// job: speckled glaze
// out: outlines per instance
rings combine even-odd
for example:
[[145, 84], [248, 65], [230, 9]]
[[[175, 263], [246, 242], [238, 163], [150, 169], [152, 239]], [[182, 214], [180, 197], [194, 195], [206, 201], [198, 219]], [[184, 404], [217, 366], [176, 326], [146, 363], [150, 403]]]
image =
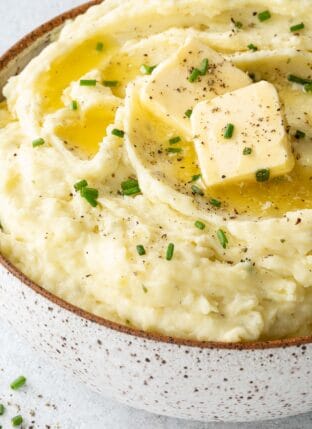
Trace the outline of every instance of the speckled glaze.
[[[241, 344], [210, 343], [180, 340], [147, 333], [113, 323], [85, 312], [59, 299], [28, 279], [0, 255], [0, 317], [7, 319], [19, 333], [28, 339], [35, 349], [45, 353], [52, 359], [71, 371], [95, 391], [111, 396], [130, 406], [165, 415], [205, 421], [248, 421], [290, 416], [312, 410], [312, 337], [287, 340]], [[46, 46], [59, 30], [66, 19], [73, 18], [100, 1], [96, 0], [68, 12], [37, 29], [17, 44], [0, 59], [0, 89], [10, 76], [17, 73], [41, 50]]]

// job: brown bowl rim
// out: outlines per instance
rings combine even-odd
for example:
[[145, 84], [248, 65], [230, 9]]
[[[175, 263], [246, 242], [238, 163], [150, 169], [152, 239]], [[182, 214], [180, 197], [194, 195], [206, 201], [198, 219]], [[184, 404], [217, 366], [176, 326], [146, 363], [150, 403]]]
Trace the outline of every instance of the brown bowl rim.
[[[296, 337], [292, 338], [264, 341], [257, 341], [237, 343], [231, 342], [203, 341], [178, 338], [150, 332], [146, 332], [133, 327], [123, 325], [93, 314], [63, 300], [37, 284], [31, 280], [25, 275], [0, 253], [0, 264], [8, 271], [35, 292], [45, 298], [52, 303], [72, 313], [81, 318], [97, 324], [106, 328], [134, 337], [138, 337], [144, 340], [148, 340], [180, 346], [196, 347], [202, 349], [207, 349], [250, 350], [254, 350], [276, 348], [284, 348], [292, 346], [301, 346], [312, 342], [312, 336]], [[85, 12], [91, 7], [100, 3], [105, 0], [93, 0], [69, 10], [38, 27], [21, 39], [0, 57], [0, 70], [5, 67], [18, 55], [46, 33], [60, 26], [68, 19], [72, 19]]]

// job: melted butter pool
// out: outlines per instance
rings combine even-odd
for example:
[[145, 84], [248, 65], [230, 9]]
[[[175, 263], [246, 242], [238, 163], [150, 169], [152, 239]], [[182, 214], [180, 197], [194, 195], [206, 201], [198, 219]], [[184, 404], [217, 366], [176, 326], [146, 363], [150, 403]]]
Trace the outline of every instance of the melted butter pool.
[[[95, 68], [100, 67], [106, 57], [112, 53], [116, 48], [116, 44], [113, 40], [99, 35], [90, 39], [84, 41], [79, 45], [74, 47], [64, 55], [56, 59], [51, 65], [50, 69], [42, 74], [38, 80], [40, 83], [39, 91], [42, 96], [41, 109], [44, 114], [50, 113], [64, 106], [61, 99], [63, 91], [69, 86], [71, 82], [78, 80], [86, 73]], [[103, 44], [103, 49], [98, 51], [97, 47], [98, 42]]]
[[78, 112], [77, 115], [77, 120], [73, 119], [71, 122], [64, 125], [60, 124], [56, 129], [56, 135], [61, 139], [62, 139], [67, 149], [75, 153], [82, 158], [92, 158], [98, 151], [101, 143], [106, 133], [106, 129], [109, 124], [113, 123], [115, 114], [113, 110], [109, 110], [97, 108], [89, 109], [80, 119]]
[[[221, 201], [223, 209], [227, 212], [260, 217], [281, 216], [290, 211], [312, 208], [312, 168], [303, 166], [297, 162], [293, 170], [287, 175], [274, 178], [267, 182], [260, 183], [256, 182], [242, 182], [234, 184], [208, 188], [204, 190], [205, 194], [202, 198], [207, 200], [215, 198]], [[193, 176], [200, 173], [197, 156], [192, 142], [185, 141], [180, 133], [160, 122], [158, 118], [148, 112], [140, 111], [144, 119], [145, 128], [144, 139], [150, 142], [148, 147], [143, 148], [142, 155], [154, 171], [163, 171], [165, 178], [171, 185], [175, 183], [175, 187], [185, 193], [190, 193], [192, 184], [197, 184], [191, 181]], [[181, 141], [173, 145], [168, 144], [170, 137], [181, 135]], [[182, 149], [180, 153], [167, 154], [166, 149], [170, 147]], [[148, 138], [147, 132], [151, 134]]]

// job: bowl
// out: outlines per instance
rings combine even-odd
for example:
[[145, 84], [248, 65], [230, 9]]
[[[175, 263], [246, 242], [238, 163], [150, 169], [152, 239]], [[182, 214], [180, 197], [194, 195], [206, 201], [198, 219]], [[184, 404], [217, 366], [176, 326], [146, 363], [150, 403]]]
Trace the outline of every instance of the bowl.
[[[140, 331], [134, 328], [122, 326], [91, 314], [63, 301], [29, 279], [0, 254], [0, 316], [5, 319], [32, 344], [33, 348], [46, 354], [52, 360], [73, 373], [89, 387], [100, 394], [108, 395], [125, 404], [152, 412], [175, 417], [205, 421], [250, 421], [290, 416], [309, 411], [312, 404], [312, 336], [265, 342], [243, 343], [220, 343], [183, 340]], [[62, 27], [66, 20], [75, 17], [101, 1], [95, 0], [67, 12], [38, 28], [17, 43], [0, 60], [0, 90], [8, 78], [17, 73], [52, 40]]]

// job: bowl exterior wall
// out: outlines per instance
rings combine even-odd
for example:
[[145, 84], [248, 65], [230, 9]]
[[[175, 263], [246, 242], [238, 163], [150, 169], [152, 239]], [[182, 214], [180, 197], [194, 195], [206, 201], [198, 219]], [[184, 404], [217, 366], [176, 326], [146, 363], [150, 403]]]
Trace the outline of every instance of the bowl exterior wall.
[[5, 268], [0, 265], [0, 316], [9, 321], [16, 331], [28, 340], [36, 350], [44, 353], [59, 365], [68, 369], [93, 390], [99, 393], [111, 396], [125, 404], [152, 412], [176, 417], [206, 421], [247, 421], [283, 417], [310, 411], [312, 404], [312, 375], [311, 371], [312, 345], [258, 350], [235, 350], [193, 347], [155, 341], [119, 332], [85, 319], [57, 305], [34, 291]]

